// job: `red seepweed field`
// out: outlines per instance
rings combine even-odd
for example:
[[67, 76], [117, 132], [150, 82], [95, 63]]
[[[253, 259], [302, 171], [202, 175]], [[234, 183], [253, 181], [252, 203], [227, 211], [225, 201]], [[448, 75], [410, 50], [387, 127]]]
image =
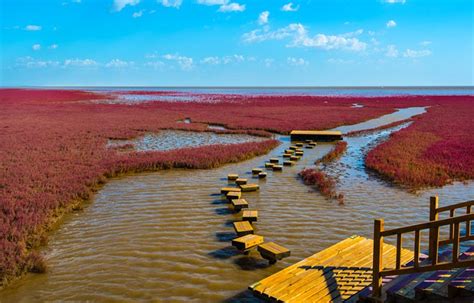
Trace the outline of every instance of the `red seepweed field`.
[[[163, 129], [179, 129], [197, 131], [208, 131], [206, 123], [223, 125], [231, 129], [224, 132], [249, 133], [268, 137], [269, 132], [287, 133], [293, 129], [326, 129], [360, 122], [393, 112], [396, 107], [430, 106], [427, 113], [415, 119], [414, 123], [369, 153], [366, 164], [391, 180], [410, 186], [442, 185], [453, 179], [474, 179], [474, 139], [472, 135], [474, 108], [473, 97], [399, 97], [367, 98], [295, 96], [267, 96], [211, 95], [212, 102], [150, 102], [133, 104], [114, 104], [95, 102], [116, 97], [111, 95], [69, 90], [37, 90], [1, 89], [0, 94], [0, 278], [3, 284], [10, 278], [29, 270], [37, 270], [39, 259], [31, 250], [46, 241], [46, 233], [59, 216], [75, 207], [83, 200], [89, 198], [94, 189], [110, 177], [123, 173], [172, 168], [212, 168], [230, 162], [235, 162], [266, 153], [279, 143], [270, 139], [263, 142], [208, 146], [160, 152], [121, 152], [107, 148], [108, 139], [130, 139], [148, 132], [157, 132]], [[176, 123], [187, 117], [192, 118], [192, 124]], [[351, 108], [353, 103], [363, 104], [364, 108]], [[197, 96], [204, 101], [208, 96]]]

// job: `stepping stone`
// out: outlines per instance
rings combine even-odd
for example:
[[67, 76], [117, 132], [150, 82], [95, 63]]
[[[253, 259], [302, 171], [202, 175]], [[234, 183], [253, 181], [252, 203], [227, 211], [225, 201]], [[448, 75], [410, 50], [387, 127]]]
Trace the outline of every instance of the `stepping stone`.
[[232, 246], [236, 247], [238, 249], [243, 251], [251, 249], [251, 248], [263, 243], [265, 237], [253, 234], [249, 234], [232, 240]]
[[242, 219], [243, 221], [256, 222], [258, 219], [258, 211], [256, 210], [243, 210], [242, 215]]
[[287, 166], [291, 166], [295, 164], [295, 162], [293, 161], [284, 161], [283, 165]]
[[234, 210], [239, 211], [243, 208], [248, 208], [248, 202], [244, 199], [234, 199], [230, 201], [233, 206]]
[[272, 264], [276, 263], [276, 261], [290, 256], [291, 252], [288, 249], [273, 242], [269, 242], [259, 245], [258, 248], [257, 248], [263, 258], [269, 260], [270, 264]]
[[247, 179], [243, 178], [239, 178], [235, 180], [235, 183], [239, 185], [242, 185], [247, 183]]
[[277, 163], [276, 164], [279, 163], [279, 159], [277, 158], [270, 158], [269, 162], [271, 163], [275, 163], [273, 164]]
[[289, 158], [291, 159], [289, 160], [294, 161], [298, 161], [300, 158], [300, 156], [293, 156]]
[[309, 145], [315, 147], [313, 146], [317, 146], [317, 143], [316, 142], [313, 142], [309, 143]]
[[245, 185], [240, 185], [240, 187], [242, 191], [242, 192], [246, 192], [257, 191], [259, 189], [259, 185], [257, 184], [243, 184]]
[[298, 156], [303, 156], [304, 154], [304, 152], [300, 151], [295, 152], [295, 155]]
[[221, 190], [222, 195], [223, 194], [227, 194], [229, 192], [241, 192], [241, 189], [236, 187], [225, 187], [221, 188]]
[[291, 150], [295, 150], [299, 147], [293, 145], [288, 148]]
[[289, 153], [286, 153], [282, 155], [284, 156], [282, 157], [287, 158], [289, 158], [293, 155]]
[[238, 179], [238, 174], [228, 174], [228, 177], [227, 175], [228, 180], [234, 180]]
[[290, 149], [288, 149], [283, 152], [290, 154], [294, 153], [294, 150]]
[[281, 165], [274, 165], [273, 167], [273, 171], [282, 171], [283, 170], [283, 166]]
[[301, 148], [299, 148], [295, 150], [295, 153], [299, 152], [303, 152], [303, 149]]
[[315, 147], [311, 145], [308, 145], [304, 147], [307, 149], [312, 149]]
[[233, 222], [233, 225], [234, 229], [239, 237], [240, 237], [254, 233], [254, 229], [251, 224], [247, 221], [241, 221], [237, 222]]
[[258, 178], [262, 179], [267, 177], [267, 173], [265, 172], [261, 172], [258, 174]]
[[296, 143], [295, 146], [299, 147], [303, 147], [305, 145], [302, 143]]
[[274, 164], [272, 163], [267, 162], [266, 164], [265, 162], [265, 168], [273, 168]]
[[229, 192], [226, 194], [226, 198], [230, 201], [232, 201], [234, 199], [240, 199], [241, 197], [241, 192]]
[[260, 173], [261, 171], [262, 173], [262, 169], [258, 168], [253, 168], [252, 170], [252, 174], [256, 175]]

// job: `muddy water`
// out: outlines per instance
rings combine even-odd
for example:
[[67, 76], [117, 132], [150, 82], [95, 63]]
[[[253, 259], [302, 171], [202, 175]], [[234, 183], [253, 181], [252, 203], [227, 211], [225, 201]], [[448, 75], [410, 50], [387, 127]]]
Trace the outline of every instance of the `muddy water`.
[[274, 241], [291, 249], [293, 255], [271, 267], [255, 253], [245, 256], [238, 254], [230, 246], [230, 241], [234, 236], [231, 222], [240, 217], [230, 211], [218, 194], [220, 187], [228, 184], [224, 177], [230, 172], [251, 178], [250, 169], [261, 166], [270, 156], [279, 156], [290, 143], [288, 137], [279, 137], [283, 144], [266, 156], [212, 170], [172, 170], [132, 176], [111, 180], [96, 196], [91, 205], [81, 212], [72, 214], [51, 237], [49, 247], [45, 250], [51, 270], [45, 275], [30, 275], [1, 293], [2, 302], [58, 301], [67, 300], [105, 302], [177, 302], [258, 301], [244, 290], [250, 284], [295, 262], [354, 234], [372, 237], [372, 219], [379, 217], [385, 218], [387, 228], [423, 221], [428, 217], [428, 196], [439, 193], [442, 205], [474, 198], [474, 184], [457, 184], [415, 195], [388, 185], [366, 171], [363, 166], [363, 155], [369, 145], [389, 134], [393, 129], [348, 139], [350, 149], [339, 161], [327, 168], [330, 173], [340, 177], [339, 191], [345, 193], [345, 206], [328, 200], [300, 183], [296, 176], [303, 167], [312, 166], [314, 160], [322, 156], [332, 148], [332, 144], [320, 144], [314, 149], [305, 151], [305, 156], [297, 165], [280, 172], [270, 172], [266, 181], [253, 180], [261, 185], [261, 191], [244, 195], [252, 207], [261, 213], [255, 231], [270, 241]]
[[217, 134], [210, 132], [195, 132], [185, 131], [165, 130], [158, 133], [153, 133], [147, 134], [139, 138], [131, 140], [110, 140], [109, 147], [120, 146], [126, 144], [133, 144], [136, 150], [141, 151], [163, 151], [189, 147], [194, 147], [217, 144], [233, 144], [249, 142], [257, 142], [269, 139], [267, 138], [241, 134]]

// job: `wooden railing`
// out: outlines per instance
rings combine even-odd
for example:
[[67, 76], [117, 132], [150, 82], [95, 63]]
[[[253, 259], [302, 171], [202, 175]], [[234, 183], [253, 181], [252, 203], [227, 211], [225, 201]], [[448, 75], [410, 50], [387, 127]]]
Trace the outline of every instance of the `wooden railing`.
[[[471, 208], [474, 203], [474, 201], [469, 201], [453, 205], [442, 207], [438, 207], [438, 197], [430, 197], [430, 222], [388, 230], [384, 230], [384, 221], [380, 219], [375, 220], [374, 227], [373, 270], [373, 288], [372, 297], [375, 299], [382, 297], [382, 277], [386, 276], [426, 272], [431, 271], [474, 266], [474, 260], [459, 260], [459, 248], [460, 242], [474, 239], [474, 235], [471, 235], [471, 221], [474, 220], [474, 214], [471, 213]], [[395, 236], [397, 237], [395, 268], [389, 269], [384, 268], [382, 259], [383, 253], [383, 245], [384, 237]], [[403, 234], [414, 233], [414, 260], [412, 265], [401, 265], [401, 258]], [[421, 232], [428, 229], [429, 237], [429, 263], [421, 265], [419, 261], [420, 257]], [[445, 262], [439, 262], [439, 246], [452, 243], [452, 257], [451, 261]], [[449, 238], [445, 240], [440, 240], [439, 231], [442, 226], [449, 226]], [[466, 223], [466, 232], [464, 236], [460, 237], [460, 224]], [[441, 220], [439, 220], [439, 214], [449, 211], [449, 218]], [[458, 216], [456, 216], [456, 210], [466, 208], [466, 214]]]

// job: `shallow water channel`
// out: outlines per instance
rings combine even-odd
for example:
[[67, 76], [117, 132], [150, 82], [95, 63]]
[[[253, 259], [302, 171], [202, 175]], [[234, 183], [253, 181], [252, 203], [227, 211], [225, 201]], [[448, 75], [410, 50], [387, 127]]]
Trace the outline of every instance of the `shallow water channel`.
[[268, 158], [281, 155], [290, 143], [288, 137], [278, 137], [283, 143], [268, 155], [210, 170], [168, 170], [111, 179], [84, 210], [69, 215], [59, 229], [51, 235], [49, 245], [45, 250], [50, 269], [47, 274], [27, 276], [0, 293], [0, 302], [62, 301], [66, 300], [104, 302], [180, 302], [259, 301], [246, 291], [247, 286], [279, 270], [354, 234], [372, 237], [373, 218], [386, 218], [386, 229], [422, 221], [428, 219], [428, 198], [439, 193], [441, 205], [472, 199], [474, 195], [474, 184], [457, 183], [440, 189], [426, 190], [416, 195], [389, 185], [366, 171], [363, 164], [363, 156], [369, 146], [400, 127], [355, 137], [348, 137], [349, 149], [341, 159], [327, 167], [330, 174], [339, 177], [338, 190], [345, 194], [345, 205], [326, 199], [309, 187], [303, 185], [296, 175], [305, 167], [312, 166], [315, 159], [321, 157], [332, 148], [332, 144], [320, 144], [314, 149], [305, 149], [304, 158], [292, 167], [285, 167], [282, 173], [269, 171], [267, 180], [251, 179], [261, 185], [260, 191], [244, 194], [252, 209], [259, 209], [259, 220], [256, 224], [256, 233], [291, 249], [292, 256], [270, 267], [255, 251], [248, 256], [238, 254], [229, 244], [234, 235], [231, 222], [239, 219], [239, 215], [231, 212], [219, 193], [219, 189], [227, 184], [226, 174], [233, 173], [252, 178], [249, 172], [254, 167], [261, 167]]

